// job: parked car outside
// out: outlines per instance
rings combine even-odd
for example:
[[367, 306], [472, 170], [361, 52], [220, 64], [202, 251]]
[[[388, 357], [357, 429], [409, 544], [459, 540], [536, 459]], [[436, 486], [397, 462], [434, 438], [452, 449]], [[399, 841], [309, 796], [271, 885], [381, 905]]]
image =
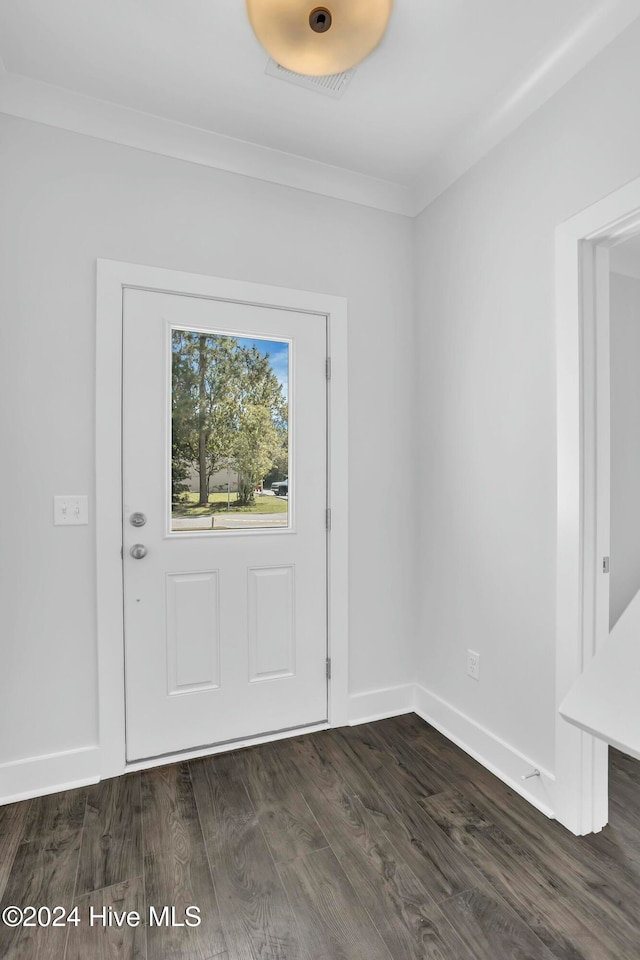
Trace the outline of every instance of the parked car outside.
[[273, 492], [276, 496], [287, 496], [288, 492], [289, 482], [288, 483], [288, 477], [281, 481], [276, 481], [272, 483], [271, 488]]

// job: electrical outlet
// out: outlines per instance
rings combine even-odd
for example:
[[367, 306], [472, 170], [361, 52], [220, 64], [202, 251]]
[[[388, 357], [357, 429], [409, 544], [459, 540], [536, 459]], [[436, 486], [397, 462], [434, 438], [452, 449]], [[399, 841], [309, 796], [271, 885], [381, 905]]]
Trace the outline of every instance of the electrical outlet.
[[472, 678], [479, 681], [480, 675], [480, 654], [469, 649], [467, 652], [467, 674]]

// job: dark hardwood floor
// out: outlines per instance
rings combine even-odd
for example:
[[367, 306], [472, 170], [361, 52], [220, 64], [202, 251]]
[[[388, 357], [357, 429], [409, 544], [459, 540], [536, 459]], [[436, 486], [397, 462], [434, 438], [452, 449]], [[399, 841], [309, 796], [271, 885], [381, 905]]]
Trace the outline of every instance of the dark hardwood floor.
[[[12, 928], [0, 922], [0, 957], [4, 960], [368, 960], [640, 960], [640, 764], [611, 750], [611, 823], [601, 834], [579, 839], [547, 819], [415, 715], [320, 733], [121, 777], [90, 787], [0, 808], [0, 912], [8, 906], [77, 909], [78, 925]], [[186, 907], [200, 907], [199, 926], [164, 926], [163, 907], [175, 907], [175, 921], [184, 922]], [[138, 926], [121, 922], [124, 911], [136, 911], [143, 919]], [[149, 922], [151, 906], [163, 924]]]

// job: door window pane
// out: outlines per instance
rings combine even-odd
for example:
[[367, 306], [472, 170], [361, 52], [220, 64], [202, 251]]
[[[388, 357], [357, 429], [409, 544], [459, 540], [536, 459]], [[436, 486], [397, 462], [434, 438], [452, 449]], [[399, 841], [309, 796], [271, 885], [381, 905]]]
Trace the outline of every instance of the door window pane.
[[172, 380], [171, 405], [172, 430], [171, 471], [171, 532], [207, 532], [288, 527], [289, 512], [288, 461], [289, 378], [290, 344], [285, 341], [247, 338], [173, 328], [171, 336]]

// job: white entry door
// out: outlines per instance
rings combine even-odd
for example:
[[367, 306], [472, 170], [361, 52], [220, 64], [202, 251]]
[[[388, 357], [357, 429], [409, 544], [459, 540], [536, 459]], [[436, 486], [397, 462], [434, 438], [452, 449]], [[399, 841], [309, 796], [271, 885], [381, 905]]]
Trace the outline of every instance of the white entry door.
[[[326, 401], [326, 317], [233, 302], [127, 289], [124, 293], [123, 432], [123, 535], [127, 760], [132, 761], [324, 722], [327, 717], [327, 591], [326, 568], [327, 446]], [[278, 494], [259, 488], [267, 473], [283, 482]]]

